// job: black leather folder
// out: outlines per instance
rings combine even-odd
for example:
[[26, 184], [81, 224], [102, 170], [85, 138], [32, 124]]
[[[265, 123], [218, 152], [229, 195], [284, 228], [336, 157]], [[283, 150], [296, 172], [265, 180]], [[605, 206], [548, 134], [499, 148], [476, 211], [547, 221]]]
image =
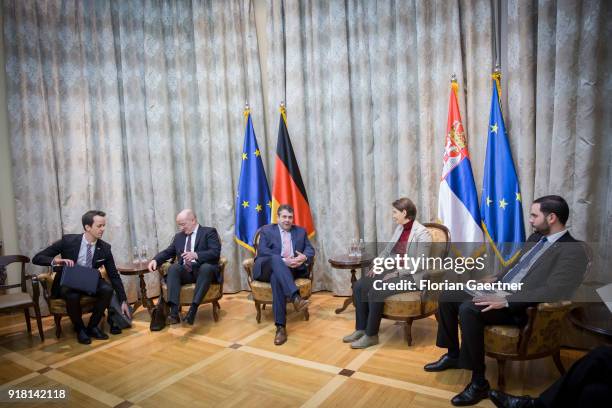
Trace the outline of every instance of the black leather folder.
[[60, 286], [65, 286], [72, 289], [82, 291], [91, 295], [96, 294], [99, 277], [100, 275], [98, 270], [78, 265], [71, 267], [64, 266], [60, 282]]

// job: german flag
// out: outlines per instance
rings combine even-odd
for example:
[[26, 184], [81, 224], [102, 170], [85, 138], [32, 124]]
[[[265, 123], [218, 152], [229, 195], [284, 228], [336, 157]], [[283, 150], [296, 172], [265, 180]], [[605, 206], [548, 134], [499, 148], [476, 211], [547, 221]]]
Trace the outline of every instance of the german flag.
[[281, 103], [280, 112], [281, 114], [280, 119], [276, 153], [275, 170], [274, 181], [272, 195], [272, 222], [277, 223], [277, 209], [282, 204], [290, 204], [294, 209], [294, 224], [303, 227], [306, 231], [309, 238], [315, 234], [315, 230], [307, 195], [306, 191], [295, 156], [287, 129], [285, 105]]

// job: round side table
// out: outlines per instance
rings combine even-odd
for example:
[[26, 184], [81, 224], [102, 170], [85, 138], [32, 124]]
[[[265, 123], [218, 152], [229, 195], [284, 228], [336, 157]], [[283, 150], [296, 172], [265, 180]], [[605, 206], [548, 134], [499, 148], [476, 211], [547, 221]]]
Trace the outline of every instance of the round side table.
[[130, 276], [138, 276], [140, 284], [140, 299], [134, 303], [134, 310], [141, 306], [145, 306], [150, 316], [154, 307], [153, 303], [148, 297], [146, 291], [146, 284], [144, 279], [144, 275], [149, 272], [147, 267], [147, 263], [135, 263], [133, 264], [129, 264], [117, 265], [118, 270], [121, 275]]
[[[355, 256], [350, 256], [346, 254], [334, 256], [327, 260], [334, 269], [351, 270], [351, 289], [352, 289], [356, 280], [356, 270], [369, 267], [372, 264], [374, 257], [369, 255]], [[344, 301], [343, 306], [335, 310], [336, 315], [342, 312], [347, 308], [349, 304], [354, 303], [353, 294]]]

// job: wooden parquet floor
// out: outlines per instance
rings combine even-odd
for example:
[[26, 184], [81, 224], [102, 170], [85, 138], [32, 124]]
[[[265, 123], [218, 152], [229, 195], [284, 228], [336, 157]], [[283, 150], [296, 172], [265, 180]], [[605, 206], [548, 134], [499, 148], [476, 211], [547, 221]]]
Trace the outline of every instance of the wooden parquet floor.
[[[440, 373], [425, 373], [422, 368], [425, 363], [436, 360], [443, 351], [434, 346], [437, 324], [433, 317], [413, 323], [413, 346], [408, 347], [403, 337], [403, 326], [383, 319], [379, 345], [365, 350], [353, 350], [340, 339], [354, 329], [354, 310], [351, 306], [339, 316], [333, 312], [345, 299], [324, 292], [313, 294], [308, 323], [288, 306], [288, 342], [280, 347], [273, 344], [275, 329], [271, 310], [265, 309], [260, 325], [256, 323], [254, 303], [248, 299], [248, 291], [226, 296], [221, 301], [220, 322], [213, 322], [211, 305], [201, 306], [194, 326], [178, 325], [156, 332], [149, 332], [149, 314], [141, 308], [135, 313], [134, 327], [105, 341], [94, 341], [91, 346], [77, 343], [67, 318], [63, 319], [63, 334], [59, 340], [55, 338], [52, 317], [44, 318], [46, 342], [41, 343], [35, 329], [31, 337], [26, 331], [22, 314], [0, 316], [0, 390], [5, 397], [8, 389], [64, 388], [70, 390], [67, 401], [20, 403], [18, 407], [48, 407], [251, 407], [448, 407], [450, 398], [463, 389], [470, 377], [469, 371], [451, 370]], [[559, 377], [551, 358], [525, 362], [509, 362], [507, 369], [507, 392], [536, 395]], [[566, 368], [583, 354], [577, 351], [563, 349], [562, 358]], [[493, 387], [497, 380], [496, 361], [487, 359], [487, 376]], [[479, 406], [492, 407], [492, 403], [485, 399]]]

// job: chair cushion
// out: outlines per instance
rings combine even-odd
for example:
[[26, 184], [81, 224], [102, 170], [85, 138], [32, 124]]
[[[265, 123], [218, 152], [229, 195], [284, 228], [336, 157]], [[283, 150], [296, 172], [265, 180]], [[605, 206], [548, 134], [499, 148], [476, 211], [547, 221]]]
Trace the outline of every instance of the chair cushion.
[[[195, 289], [195, 283], [182, 285], [180, 293], [179, 302], [184, 305], [191, 304], [192, 302]], [[212, 283], [209, 289], [203, 299], [202, 303], [208, 302], [222, 298], [221, 285], [217, 283]], [[162, 291], [164, 299], [168, 300], [167, 293], [167, 285], [164, 281], [162, 284]]]
[[21, 306], [23, 305], [32, 304], [33, 301], [31, 297], [28, 293], [20, 292], [15, 293], [0, 295], [0, 309], [15, 307]]
[[[265, 302], [272, 302], [272, 291], [271, 286], [269, 282], [263, 282], [255, 280], [251, 282], [252, 295], [254, 300]], [[307, 298], [311, 295], [312, 291], [312, 283], [310, 279], [302, 278], [295, 279], [295, 283], [298, 288], [301, 297]]]
[[519, 327], [507, 325], [494, 325], [490, 326], [486, 326], [484, 331], [485, 339], [485, 351], [500, 354], [514, 355], [518, 354], [518, 347], [520, 336], [520, 332]]
[[[49, 312], [53, 314], [67, 314], [66, 305], [65, 300], [60, 298], [50, 298], [49, 301]], [[83, 313], [86, 313], [92, 310], [94, 305], [95, 305], [96, 299], [95, 297], [85, 296], [81, 296], [80, 302]]]
[[[420, 290], [415, 292], [407, 292], [393, 295], [385, 299], [383, 311], [383, 315], [402, 318], [415, 317], [421, 316], [421, 294]], [[433, 301], [429, 301], [425, 303], [425, 309], [424, 307], [425, 314], [433, 313], [437, 308], [437, 302]]]

